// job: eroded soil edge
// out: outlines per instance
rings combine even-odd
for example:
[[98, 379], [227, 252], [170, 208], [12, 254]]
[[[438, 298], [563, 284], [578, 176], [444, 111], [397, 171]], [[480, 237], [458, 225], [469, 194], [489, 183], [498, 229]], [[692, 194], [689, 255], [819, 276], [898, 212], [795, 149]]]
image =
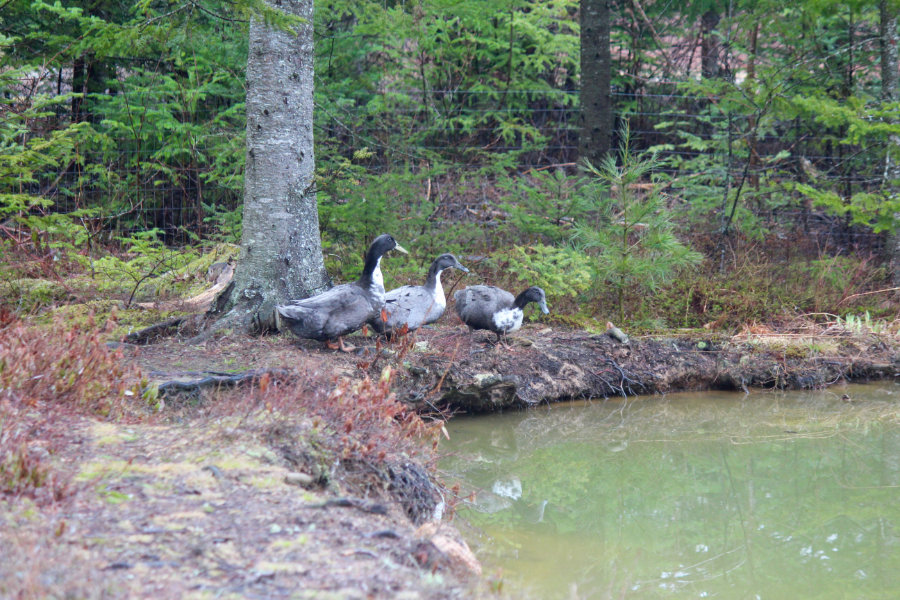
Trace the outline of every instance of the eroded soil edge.
[[724, 340], [696, 337], [632, 339], [623, 344], [606, 335], [570, 329], [527, 327], [506, 346], [492, 346], [493, 335], [469, 332], [458, 326], [419, 331], [409, 339], [385, 344], [360, 336], [351, 336], [358, 350], [348, 354], [327, 350], [315, 342], [287, 337], [225, 339], [195, 347], [172, 342], [132, 349], [131, 355], [157, 384], [169, 381], [196, 382], [211, 376], [228, 377], [256, 369], [282, 369], [306, 375], [311, 373], [350, 378], [377, 377], [385, 366], [391, 366], [398, 398], [423, 409], [444, 408], [467, 412], [487, 412], [574, 399], [710, 390], [742, 390], [750, 388], [819, 389], [843, 381], [894, 378], [900, 371], [900, 346], [894, 336], [869, 334], [808, 337], [787, 335], [749, 336]]

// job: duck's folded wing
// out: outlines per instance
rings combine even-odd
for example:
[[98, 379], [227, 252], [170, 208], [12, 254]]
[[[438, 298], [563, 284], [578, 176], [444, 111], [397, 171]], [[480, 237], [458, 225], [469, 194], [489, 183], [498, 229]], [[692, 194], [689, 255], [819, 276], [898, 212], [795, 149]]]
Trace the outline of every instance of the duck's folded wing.
[[437, 302], [433, 294], [423, 287], [420, 287], [411, 292], [408, 301], [411, 305], [410, 314], [408, 318], [411, 323], [415, 323], [416, 327], [433, 322], [440, 318], [444, 311], [446, 304]]
[[461, 315], [463, 310], [464, 310], [468, 300], [468, 294], [467, 289], [463, 289], [455, 292], [453, 296], [455, 304], [454, 309], [457, 314]]
[[465, 292], [460, 303], [460, 298], [456, 296], [457, 300], [456, 311], [464, 323], [474, 328], [481, 329], [493, 329], [494, 325], [493, 318], [494, 314], [513, 305], [515, 298], [508, 292], [497, 287], [481, 285], [477, 286], [471, 286], [461, 291]]
[[327, 339], [331, 334], [328, 324], [335, 314], [344, 314], [351, 305], [362, 296], [361, 291], [358, 287], [345, 284], [333, 288], [316, 296], [291, 302], [287, 304], [277, 306], [276, 309], [292, 331], [302, 337], [308, 337], [318, 339]]
[[359, 329], [376, 316], [380, 309], [374, 305], [368, 297], [362, 294], [348, 294], [340, 297], [340, 307], [329, 311], [326, 321], [323, 326], [323, 334], [330, 338], [345, 335]]
[[436, 303], [432, 293], [420, 286], [404, 286], [404, 288], [399, 288], [386, 304], [385, 309], [388, 314], [388, 326], [395, 329], [400, 328], [405, 324], [412, 330], [418, 328], [423, 324], [437, 320], [443, 312], [443, 306]]
[[281, 308], [291, 308], [299, 310], [319, 310], [342, 306], [348, 299], [352, 299], [355, 291], [362, 291], [356, 286], [351, 286], [351, 284], [343, 284], [334, 287], [318, 295], [298, 300], [291, 301], [281, 306]]
[[[457, 297], [457, 311], [461, 317], [465, 319], [465, 315], [482, 314], [490, 314], [503, 307], [505, 298], [503, 294], [509, 294], [498, 288], [487, 286], [472, 286], [463, 290], [464, 294], [461, 303], [459, 297]], [[514, 302], [514, 298], [511, 298], [510, 303]]]
[[[405, 303], [400, 300], [405, 296], [405, 292], [413, 286], [404, 286], [388, 291], [385, 295], [385, 303], [383, 309], [378, 311], [371, 322], [376, 330], [380, 333], [389, 332], [407, 322], [408, 311]], [[382, 316], [386, 316], [386, 320], [382, 319]]]
[[476, 301], [491, 304], [493, 308], [498, 310], [508, 306], [512, 306], [515, 301], [515, 296], [509, 292], [498, 287], [490, 286], [474, 286], [473, 290], [475, 295]]

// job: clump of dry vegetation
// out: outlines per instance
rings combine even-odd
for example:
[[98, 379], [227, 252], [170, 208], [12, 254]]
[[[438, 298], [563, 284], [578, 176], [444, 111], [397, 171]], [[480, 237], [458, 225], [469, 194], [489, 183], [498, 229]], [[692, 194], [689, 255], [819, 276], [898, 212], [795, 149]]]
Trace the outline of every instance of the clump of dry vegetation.
[[310, 407], [312, 413], [338, 434], [336, 440], [340, 446], [340, 456], [345, 459], [384, 461], [386, 457], [410, 456], [417, 455], [422, 448], [422, 439], [430, 439], [435, 449], [442, 421], [427, 424], [421, 416], [397, 400], [395, 393], [391, 389], [391, 368], [386, 367], [377, 382], [367, 378], [359, 382], [341, 381], [329, 395], [327, 401]]
[[[191, 419], [193, 428], [224, 427], [225, 436], [250, 436], [273, 451], [277, 461], [290, 469], [306, 474], [318, 485], [332, 490], [390, 498], [399, 503], [413, 522], [420, 523], [441, 511], [443, 495], [427, 465], [432, 464], [444, 422], [442, 415], [423, 416], [397, 398], [393, 381], [394, 367], [385, 365], [379, 376], [354, 379], [345, 377], [331, 378], [303, 364], [291, 374], [268, 372], [263, 374], [248, 387], [206, 393], [199, 404], [181, 403], [183, 417]], [[178, 414], [179, 400], [169, 399], [167, 412]]]
[[128, 366], [119, 352], [107, 348], [93, 319], [89, 318], [84, 326], [67, 324], [57, 321], [53, 327], [43, 328], [32, 327], [20, 320], [11, 320], [2, 330], [0, 341], [0, 399], [19, 405], [36, 406], [43, 403], [66, 407], [94, 415], [115, 418], [133, 414], [134, 408], [125, 401], [139, 390], [135, 385], [135, 378], [139, 379], [139, 372]]
[[41, 500], [59, 499], [66, 491], [65, 475], [52, 470], [49, 458], [65, 445], [72, 434], [72, 425], [80, 416], [93, 416], [111, 419], [136, 419], [145, 413], [136, 400], [140, 398], [140, 372], [124, 360], [119, 352], [109, 350], [101, 338], [101, 333], [91, 318], [83, 327], [57, 321], [53, 327], [39, 328], [27, 325], [8, 310], [0, 310], [0, 494], [31, 496]]
[[384, 367], [378, 379], [365, 377], [361, 380], [341, 378], [331, 382], [321, 382], [299, 372], [288, 378], [263, 374], [249, 390], [238, 390], [218, 397], [214, 403], [207, 402], [209, 416], [216, 418], [240, 415], [242, 426], [257, 429], [259, 435], [289, 463], [307, 470], [324, 483], [335, 477], [335, 470], [383, 473], [386, 469], [415, 457], [426, 463], [432, 458], [444, 421], [439, 418], [424, 417], [398, 399], [392, 388], [392, 367]]

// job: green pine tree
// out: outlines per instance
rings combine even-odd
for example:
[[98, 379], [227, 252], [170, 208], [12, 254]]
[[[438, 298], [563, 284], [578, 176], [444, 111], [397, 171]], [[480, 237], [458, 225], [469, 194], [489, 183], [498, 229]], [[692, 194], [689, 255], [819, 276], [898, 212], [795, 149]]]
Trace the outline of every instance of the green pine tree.
[[627, 129], [618, 156], [610, 154], [597, 166], [585, 161], [583, 167], [601, 185], [592, 207], [593, 223], [583, 219], [576, 227], [573, 240], [582, 250], [596, 252], [595, 281], [597, 285], [611, 285], [616, 293], [620, 323], [624, 320], [624, 302], [627, 292], [637, 293], [654, 290], [681, 268], [695, 266], [701, 262], [703, 256], [685, 245], [675, 236], [671, 214], [655, 184], [638, 190], [636, 185], [652, 175], [659, 162], [654, 154], [633, 154], [630, 148], [630, 136]]

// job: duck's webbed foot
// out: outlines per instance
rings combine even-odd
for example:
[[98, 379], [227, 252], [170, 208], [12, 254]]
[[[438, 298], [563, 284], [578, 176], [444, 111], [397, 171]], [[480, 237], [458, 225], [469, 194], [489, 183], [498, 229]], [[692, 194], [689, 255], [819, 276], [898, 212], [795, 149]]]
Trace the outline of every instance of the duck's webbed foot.
[[342, 336], [339, 336], [337, 342], [330, 340], [326, 341], [326, 347], [333, 350], [339, 350], [343, 352], [350, 352], [355, 350], [355, 346], [345, 344], [343, 340]]
[[493, 348], [500, 347], [508, 350], [512, 348], [510, 346], [508, 343], [508, 335], [494, 332], [496, 333], [496, 340], [489, 340], [489, 342]]

